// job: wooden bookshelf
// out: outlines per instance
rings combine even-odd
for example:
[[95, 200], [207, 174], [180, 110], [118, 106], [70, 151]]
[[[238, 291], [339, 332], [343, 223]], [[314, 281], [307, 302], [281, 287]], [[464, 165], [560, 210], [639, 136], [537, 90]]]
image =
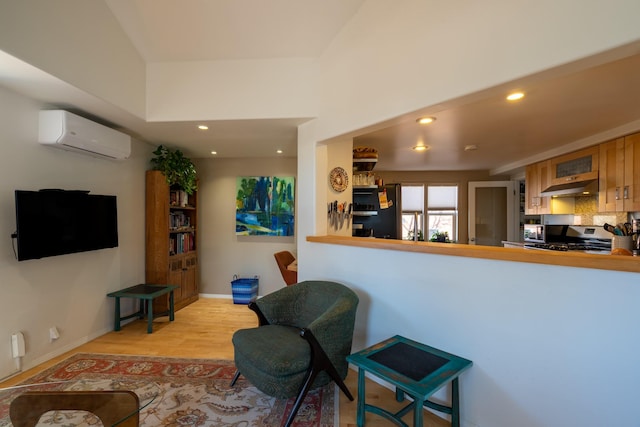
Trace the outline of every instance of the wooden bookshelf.
[[[171, 284], [180, 286], [174, 292], [175, 310], [182, 308], [198, 299], [198, 268], [197, 235], [197, 192], [188, 196], [178, 188], [170, 188], [161, 171], [146, 171], [146, 264], [145, 268], [146, 284]], [[168, 298], [161, 297], [154, 301], [154, 311], [160, 312], [168, 310]]]

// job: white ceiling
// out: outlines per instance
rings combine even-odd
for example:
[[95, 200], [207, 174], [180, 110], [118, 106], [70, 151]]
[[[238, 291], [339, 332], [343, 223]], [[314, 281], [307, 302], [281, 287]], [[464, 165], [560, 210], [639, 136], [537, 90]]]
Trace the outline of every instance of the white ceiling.
[[[601, 138], [617, 137], [640, 129], [640, 54], [550, 79], [530, 78], [526, 81], [510, 82], [468, 99], [454, 100], [448, 105], [422, 111], [423, 115], [436, 117], [436, 121], [428, 125], [418, 125], [414, 119], [422, 114], [415, 113], [405, 116], [406, 120], [354, 138], [354, 146], [367, 146], [377, 148], [379, 153], [378, 170], [491, 170], [497, 173], [511, 171], [520, 166], [524, 159], [542, 159], [605, 141]], [[522, 88], [525, 96], [521, 101], [507, 102], [506, 95], [514, 88]], [[430, 147], [427, 151], [417, 152], [412, 149], [418, 144]], [[476, 146], [477, 150], [465, 151], [466, 146]]]
[[172, 0], [105, 0], [127, 35], [147, 62], [166, 62], [183, 61], [319, 57], [339, 31], [356, 12], [364, 0], [325, 0], [319, 1], [297, 0], [204, 0], [177, 1]]
[[[379, 152], [378, 170], [492, 170], [499, 173], [517, 169], [525, 158], [532, 159], [541, 153], [568, 151], [567, 146], [601, 142], [588, 137], [616, 129], [611, 133], [640, 130], [640, 55], [630, 57], [576, 73], [550, 73], [563, 76], [548, 80], [543, 75], [526, 77], [521, 80], [409, 114], [371, 129], [354, 132], [355, 144], [376, 147]], [[171, 0], [104, 0], [146, 62], [298, 57], [318, 58], [359, 8], [364, 0], [324, 0], [320, 2], [292, 0], [193, 0], [186, 2]], [[285, 155], [296, 155], [296, 127], [305, 119], [253, 120], [208, 122], [210, 129], [207, 133], [196, 131], [195, 122], [148, 123], [123, 114], [117, 121], [135, 135], [152, 143], [178, 146], [192, 157], [210, 157], [210, 145], [218, 147], [222, 157], [272, 157], [277, 148], [285, 150]], [[91, 105], [90, 112], [99, 117], [105, 107], [90, 97], [41, 73], [36, 84], [38, 72], [0, 52], [0, 83], [41, 101], [72, 110], [74, 105]], [[528, 96], [517, 104], [507, 104], [503, 99], [508, 89], [522, 87]], [[436, 122], [428, 127], [417, 126], [415, 118], [422, 114], [436, 116]], [[421, 142], [431, 147], [427, 152], [417, 153], [410, 148]], [[476, 151], [464, 151], [465, 145], [477, 145]], [[13, 74], [9, 71], [12, 67], [19, 71]]]

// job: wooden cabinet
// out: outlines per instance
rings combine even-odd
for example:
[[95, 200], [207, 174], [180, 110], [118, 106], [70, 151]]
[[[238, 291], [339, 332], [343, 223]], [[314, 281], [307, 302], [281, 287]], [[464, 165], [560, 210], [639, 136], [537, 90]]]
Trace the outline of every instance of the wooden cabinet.
[[620, 188], [624, 181], [624, 138], [619, 138], [608, 142], [600, 144], [599, 187], [599, 212], [614, 212], [623, 209], [623, 201], [620, 195]]
[[625, 177], [623, 189], [624, 211], [640, 211], [640, 133], [625, 136]]
[[551, 175], [551, 161], [547, 160], [527, 166], [525, 174], [525, 213], [528, 215], [551, 214], [551, 197], [544, 197], [539, 194], [550, 185]]
[[638, 133], [600, 144], [599, 149], [599, 212], [619, 212], [640, 211], [640, 133]]
[[[176, 310], [198, 300], [198, 276], [197, 271], [198, 261], [196, 237], [197, 223], [197, 194], [186, 196], [176, 188], [170, 188], [163, 174], [159, 171], [146, 171], [146, 266], [145, 271], [146, 283], [155, 284], [172, 284], [181, 286], [173, 292]], [[168, 297], [161, 297], [154, 301], [154, 311], [160, 312], [168, 310]]]
[[561, 185], [576, 181], [598, 180], [599, 154], [598, 146], [588, 148], [550, 159], [550, 166], [551, 178], [550, 185]]

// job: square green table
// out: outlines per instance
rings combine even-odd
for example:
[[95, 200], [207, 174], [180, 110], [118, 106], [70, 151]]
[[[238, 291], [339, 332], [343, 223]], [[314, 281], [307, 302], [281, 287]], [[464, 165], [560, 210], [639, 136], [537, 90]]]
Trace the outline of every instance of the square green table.
[[[180, 287], [176, 285], [156, 284], [140, 284], [107, 294], [107, 297], [115, 297], [115, 309], [114, 330], [117, 331], [121, 330], [121, 321], [136, 317], [140, 319], [144, 318], [145, 308], [147, 312], [147, 333], [152, 333], [152, 323], [154, 318], [153, 309], [153, 299], [169, 293], [169, 311], [157, 314], [156, 317], [169, 316], [169, 320], [174, 322], [174, 290]], [[140, 300], [139, 311], [130, 315], [121, 317], [120, 308], [120, 298], [132, 298]]]
[[[397, 335], [380, 343], [348, 356], [347, 361], [358, 367], [357, 427], [364, 426], [365, 410], [377, 414], [400, 426], [407, 427], [401, 418], [414, 409], [414, 427], [423, 426], [423, 405], [435, 410], [451, 415], [451, 427], [460, 427], [458, 376], [473, 365], [471, 361], [403, 337]], [[382, 408], [365, 403], [365, 372], [375, 375], [396, 387], [396, 401], [404, 401], [405, 393], [412, 397], [413, 401], [396, 413], [392, 413]], [[452, 382], [452, 402], [450, 407], [429, 401], [429, 397], [448, 382]]]

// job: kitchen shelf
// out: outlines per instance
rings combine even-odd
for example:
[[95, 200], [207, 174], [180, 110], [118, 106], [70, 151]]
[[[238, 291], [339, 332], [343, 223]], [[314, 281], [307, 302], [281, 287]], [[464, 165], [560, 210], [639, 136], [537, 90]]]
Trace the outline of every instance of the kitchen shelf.
[[373, 216], [377, 216], [379, 212], [375, 211], [353, 211], [352, 214], [354, 216], [360, 216], [364, 217]]
[[377, 158], [353, 158], [353, 170], [357, 172], [369, 172], [373, 170], [378, 160]]
[[376, 185], [355, 185], [351, 188], [353, 188], [353, 190], [364, 189], [376, 189], [379, 187]]

